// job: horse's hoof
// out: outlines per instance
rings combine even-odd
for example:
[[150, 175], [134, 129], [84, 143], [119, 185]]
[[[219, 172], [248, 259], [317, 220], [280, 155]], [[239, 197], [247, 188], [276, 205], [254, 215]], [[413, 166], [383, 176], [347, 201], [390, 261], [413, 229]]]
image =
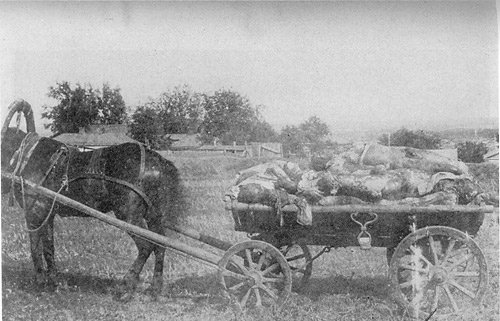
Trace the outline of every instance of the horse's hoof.
[[48, 279], [46, 273], [36, 273], [34, 279], [34, 284], [36, 288], [40, 288], [41, 289], [45, 287], [48, 283]]
[[149, 297], [151, 301], [157, 301], [159, 296], [161, 293], [161, 289], [156, 288], [151, 286], [144, 291], [144, 295], [145, 294]]

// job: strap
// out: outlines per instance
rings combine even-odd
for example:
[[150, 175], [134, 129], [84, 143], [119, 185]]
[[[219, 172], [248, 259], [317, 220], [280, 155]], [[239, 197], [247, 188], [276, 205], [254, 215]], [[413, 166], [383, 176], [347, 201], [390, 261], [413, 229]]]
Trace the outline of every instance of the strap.
[[153, 208], [153, 204], [146, 194], [140, 189], [136, 186], [126, 181], [112, 177], [100, 174], [85, 173], [74, 178], [70, 179], [68, 183], [83, 179], [89, 179], [102, 180], [112, 182], [126, 187], [132, 190], [141, 197], [149, 208]]

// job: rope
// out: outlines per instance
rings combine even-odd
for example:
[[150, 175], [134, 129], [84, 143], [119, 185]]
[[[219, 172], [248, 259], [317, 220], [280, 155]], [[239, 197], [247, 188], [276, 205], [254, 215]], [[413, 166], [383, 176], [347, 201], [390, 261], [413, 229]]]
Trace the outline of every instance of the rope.
[[[26, 230], [31, 233], [37, 232], [45, 226], [48, 222], [52, 216], [54, 208], [56, 203], [57, 195], [56, 195], [53, 200], [50, 210], [48, 214], [44, 220], [39, 226], [34, 229], [30, 229], [27, 225]], [[66, 182], [68, 181], [63, 181], [62, 185], [61, 186], [57, 192], [57, 194], [60, 194], [64, 187], [66, 187]], [[21, 179], [23, 195], [23, 203], [25, 202], [24, 199], [24, 180]]]
[[[28, 133], [23, 139], [21, 142], [20, 146], [17, 150], [12, 157], [10, 161], [11, 166], [15, 163], [15, 167], [12, 173], [12, 175], [17, 176], [22, 166], [23, 162], [23, 158], [31, 137], [37, 136], [36, 133]], [[10, 196], [10, 200], [16, 200], [14, 189], [15, 182], [12, 179], [11, 183]]]

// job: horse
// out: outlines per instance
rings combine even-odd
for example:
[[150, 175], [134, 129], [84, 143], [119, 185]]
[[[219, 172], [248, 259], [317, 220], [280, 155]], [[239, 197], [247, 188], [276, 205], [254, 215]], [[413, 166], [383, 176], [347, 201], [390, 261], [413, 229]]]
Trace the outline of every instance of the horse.
[[[2, 170], [50, 189], [100, 211], [106, 213], [112, 213], [119, 219], [163, 235], [167, 232], [166, 224], [174, 225], [185, 211], [185, 200], [179, 172], [173, 163], [139, 143], [126, 143], [86, 152], [82, 152], [52, 138], [41, 137], [34, 132], [34, 122], [30, 105], [21, 99], [11, 104], [9, 114], [2, 128], [1, 161]], [[56, 214], [62, 217], [74, 216], [89, 217], [85, 214], [24, 189], [22, 184], [15, 184], [2, 178], [2, 194], [10, 192], [24, 210], [26, 222], [29, 233], [31, 255], [35, 274], [35, 284], [42, 286], [55, 286], [57, 273], [54, 257], [54, 239], [53, 222]], [[147, 292], [155, 297], [161, 292], [163, 285], [164, 248], [129, 233], [138, 249], [137, 257], [120, 283], [117, 293], [117, 299], [126, 300], [130, 298], [138, 283], [140, 274], [146, 261], [153, 252], [155, 257], [154, 272], [152, 282]], [[24, 113], [28, 133], [23, 132], [18, 128], [8, 127], [15, 111]]]

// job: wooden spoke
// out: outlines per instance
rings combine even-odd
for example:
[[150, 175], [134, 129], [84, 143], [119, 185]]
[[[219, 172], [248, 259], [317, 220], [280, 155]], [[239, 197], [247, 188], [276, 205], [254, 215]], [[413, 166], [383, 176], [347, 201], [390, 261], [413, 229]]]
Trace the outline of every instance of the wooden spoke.
[[436, 286], [435, 289], [431, 311], [435, 311], [438, 307], [439, 297], [440, 287], [438, 286]]
[[230, 259], [230, 263], [234, 266], [238, 268], [243, 274], [248, 275], [249, 275], [249, 270], [243, 265], [239, 262], [233, 257]]
[[226, 269], [227, 270], [225, 270], [221, 272], [223, 276], [231, 277], [240, 280], [248, 280], [248, 277], [244, 275], [233, 272]]
[[428, 240], [429, 238], [429, 243], [432, 256], [434, 263], [434, 265], [438, 265], [438, 257], [437, 252], [435, 246], [434, 240], [432, 236], [433, 235], [429, 235]]
[[248, 260], [248, 265], [250, 269], [252, 268], [253, 264], [252, 257], [250, 249], [245, 249], [245, 254], [247, 262]]
[[458, 312], [459, 310], [456, 301], [455, 301], [451, 292], [448, 286], [445, 284], [443, 287], [450, 302], [455, 312]]
[[252, 288], [249, 288], [245, 294], [240, 302], [241, 309], [245, 307], [250, 295], [252, 291]]
[[407, 281], [399, 284], [400, 289], [401, 288], [405, 288], [410, 287], [413, 285], [413, 281], [411, 280], [409, 281]]
[[454, 248], [456, 241], [455, 239], [451, 239], [447, 249], [446, 250], [445, 254], [442, 260], [443, 263], [446, 262], [446, 261], [450, 255], [453, 248]]
[[410, 249], [413, 255], [418, 259], [420, 259], [426, 263], [427, 265], [432, 266], [434, 265], [426, 258], [420, 253], [415, 250], [415, 247], [411, 247]]
[[268, 267], [263, 271], [262, 270], [262, 275], [264, 276], [266, 275], [277, 268], [278, 268], [279, 264], [277, 263], [275, 263], [273, 264]]
[[277, 300], [278, 299], [275, 293], [272, 292], [269, 288], [265, 286], [261, 286], [260, 288], [269, 296], [274, 300]]
[[265, 253], [262, 253], [262, 254], [259, 258], [256, 268], [256, 270], [260, 271], [262, 267], [264, 262], [265, 262], [266, 257]]
[[447, 270], [450, 271], [474, 257], [474, 255], [472, 254], [468, 254], [456, 262], [454, 263], [449, 267], [447, 267]]
[[479, 277], [481, 273], [473, 271], [469, 271], [457, 272], [453, 271], [449, 273], [450, 276], [459, 277]]
[[419, 253], [417, 254], [415, 254], [417, 258], [422, 260], [423, 261], [429, 266], [433, 266], [433, 265], [426, 257]]
[[279, 283], [284, 282], [284, 281], [283, 277], [276, 277], [274, 278], [263, 278], [263, 283]]
[[229, 288], [228, 290], [233, 291], [235, 291], [244, 286], [247, 285], [247, 282], [241, 282]]
[[256, 298], [256, 307], [262, 307], [262, 301], [260, 293], [258, 288], [253, 288], [254, 293]]
[[468, 296], [473, 299], [475, 299], [475, 294], [455, 281], [456, 280], [450, 279], [449, 278], [448, 283], [453, 286], [455, 286], [454, 287]]
[[301, 267], [292, 267], [291, 265], [290, 269], [291, 269], [293, 273], [299, 273], [306, 274], [307, 271], [305, 271], [307, 270]]

